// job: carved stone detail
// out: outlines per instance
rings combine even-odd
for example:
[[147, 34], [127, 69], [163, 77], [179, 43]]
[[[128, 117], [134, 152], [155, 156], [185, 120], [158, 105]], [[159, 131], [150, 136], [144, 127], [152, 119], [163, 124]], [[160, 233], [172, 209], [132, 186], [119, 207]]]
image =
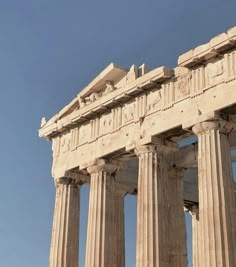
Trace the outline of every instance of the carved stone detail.
[[[193, 212], [193, 267], [236, 267], [236, 189], [232, 174], [232, 159], [236, 161], [230, 152], [230, 146], [235, 147], [236, 127], [234, 117], [236, 106], [236, 27], [224, 34], [214, 38], [208, 43], [191, 50], [180, 57], [179, 66], [172, 70], [167, 67], [156, 68], [147, 73], [145, 65], [138, 68], [134, 65], [128, 70], [119, 66], [112, 64], [98, 75], [67, 105], [47, 121], [43, 118], [39, 135], [53, 142], [53, 162], [52, 171], [57, 190], [50, 260], [50, 267], [78, 267], [78, 250], [77, 241], [79, 225], [78, 214], [79, 188], [84, 183], [90, 183], [90, 201], [86, 261], [86, 267], [124, 267], [123, 193], [129, 193], [137, 195], [138, 212], [137, 217], [137, 267], [186, 267], [185, 247], [183, 227], [183, 198], [185, 207]], [[181, 141], [186, 137], [192, 136], [190, 129], [194, 124], [193, 131], [198, 136], [198, 142], [176, 150], [174, 142]], [[119, 162], [127, 162], [129, 168], [118, 177], [120, 166]], [[176, 166], [189, 168], [181, 179], [181, 171]], [[194, 210], [193, 205], [199, 206], [199, 213]]]
[[223, 81], [224, 79], [224, 75], [223, 75], [225, 71], [224, 66], [224, 59], [222, 59], [215, 62], [208, 63], [206, 67], [206, 84], [209, 86], [211, 86], [219, 83]]
[[69, 133], [65, 133], [67, 134], [63, 134], [61, 137], [60, 147], [60, 151], [61, 153], [65, 153], [70, 150], [71, 134]]
[[191, 89], [191, 93], [193, 96], [199, 93], [201, 93], [205, 86], [205, 68], [206, 67], [202, 66], [198, 68], [193, 70], [192, 73], [192, 78]]
[[123, 116], [122, 115], [122, 120], [123, 124], [129, 123], [130, 122], [134, 120], [135, 108], [135, 104], [136, 103], [133, 102], [125, 104], [122, 110]]
[[132, 65], [127, 75], [126, 76], [126, 84], [127, 84], [136, 80], [138, 76], [138, 67], [136, 65]]
[[77, 149], [76, 148], [79, 144], [79, 127], [77, 127], [71, 130], [71, 150]]
[[185, 97], [189, 95], [190, 93], [191, 76], [192, 75], [188, 75], [184, 76], [178, 79], [177, 80], [175, 83], [175, 93], [176, 99], [174, 100], [177, 100]]
[[162, 87], [164, 99], [164, 109], [168, 108], [172, 106], [175, 99], [175, 93], [174, 86], [174, 82], [170, 82], [170, 83], [165, 84], [164, 83]]
[[98, 93], [93, 93], [87, 97], [85, 97], [85, 101], [86, 105], [90, 104], [94, 102], [99, 98], [100, 98], [100, 94]]
[[144, 94], [143, 95], [136, 97], [136, 105], [135, 116], [135, 120], [137, 121], [142, 118], [144, 118], [147, 112], [147, 96], [148, 95]]
[[60, 144], [61, 140], [60, 136], [58, 136], [52, 139], [52, 145], [53, 157], [55, 158], [59, 156], [60, 152]]
[[129, 71], [126, 76], [122, 79], [116, 84], [117, 88], [120, 88], [124, 87], [128, 84], [134, 81], [138, 78], [139, 74], [139, 70], [137, 66], [136, 65], [132, 65], [129, 70]]
[[145, 74], [149, 72], [148, 66], [145, 64], [141, 64], [143, 65], [139, 66], [138, 71], [138, 75], [139, 77], [144, 75]]
[[97, 163], [88, 167], [87, 170], [89, 174], [91, 174], [101, 172], [106, 172], [110, 174], [115, 173], [119, 168], [120, 167], [116, 164], [112, 162], [108, 162], [104, 160], [102, 160]]
[[113, 131], [119, 130], [122, 125], [122, 107], [120, 107], [112, 109], [112, 127]]
[[85, 143], [89, 142], [89, 139], [90, 137], [88, 133], [90, 132], [90, 123], [84, 123], [86, 124], [82, 124], [79, 129], [79, 145], [85, 144]]
[[90, 135], [90, 141], [94, 141], [95, 140], [99, 137], [100, 127], [100, 118], [96, 118], [90, 121], [91, 130]]
[[228, 79], [231, 80], [236, 78], [236, 51], [233, 51], [233, 52], [226, 54], [225, 55], [225, 61], [227, 73]]
[[109, 81], [106, 81], [105, 85], [105, 89], [102, 93], [102, 95], [105, 95], [115, 90], [116, 88], [114, 86], [113, 82], [108, 80]]
[[106, 114], [105, 114], [100, 117], [100, 132], [104, 135], [111, 132], [112, 130], [112, 125], [113, 121], [112, 118], [112, 114], [110, 113]]
[[154, 88], [156, 89], [151, 90], [147, 96], [147, 113], [150, 113], [155, 112], [162, 109], [163, 104], [163, 98], [162, 96], [164, 92], [163, 89], [158, 88]]
[[228, 134], [234, 129], [235, 125], [236, 124], [223, 120], [208, 120], [210, 121], [206, 121], [196, 124], [193, 128], [193, 132], [197, 135], [198, 135], [209, 130], [218, 130], [219, 132], [220, 133], [229, 135]]

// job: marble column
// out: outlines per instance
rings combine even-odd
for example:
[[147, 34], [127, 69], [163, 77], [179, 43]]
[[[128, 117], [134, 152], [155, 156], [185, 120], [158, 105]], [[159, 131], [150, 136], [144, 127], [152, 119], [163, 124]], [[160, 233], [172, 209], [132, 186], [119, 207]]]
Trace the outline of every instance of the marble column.
[[114, 203], [115, 208], [115, 212], [114, 217], [115, 215], [114, 222], [114, 236], [115, 240], [114, 251], [114, 267], [125, 267], [125, 242], [124, 215], [124, 200], [125, 192], [116, 185], [115, 188], [115, 205]]
[[111, 267], [115, 266], [115, 257], [114, 253], [115, 247], [115, 241], [116, 241], [114, 233], [115, 228], [114, 223], [116, 210], [115, 203], [115, 175], [117, 170], [117, 166], [113, 164], [106, 163], [102, 161], [100, 164], [94, 165], [88, 168], [88, 172], [89, 172], [91, 176], [90, 187], [89, 210], [88, 221], [87, 238], [86, 251], [86, 260], [85, 267]]
[[144, 145], [136, 148], [135, 152], [139, 159], [138, 195], [137, 196], [137, 227], [136, 260], [136, 267], [169, 267], [168, 248], [168, 235], [169, 223], [167, 220], [168, 207], [167, 202], [167, 180], [168, 178], [166, 157], [162, 147], [153, 145]]
[[228, 135], [232, 128], [231, 124], [225, 121], [216, 120], [203, 122], [197, 124], [193, 127], [193, 131], [198, 137], [199, 147], [198, 151], [199, 207], [199, 246], [199, 266], [210, 267], [231, 267], [236, 266], [236, 205], [234, 193], [234, 189], [230, 149]]
[[79, 208], [80, 186], [76, 184], [74, 179], [68, 178], [60, 178], [55, 181], [56, 189], [56, 195], [54, 213], [52, 235], [49, 264], [50, 267], [78, 267], [78, 255], [79, 223]]
[[170, 167], [168, 174], [169, 175], [168, 182], [168, 211], [169, 209], [168, 216], [168, 221], [170, 225], [169, 230], [169, 247], [170, 267], [187, 267], [187, 246], [185, 218], [184, 210], [183, 191], [183, 187], [184, 169], [175, 167]]
[[200, 244], [199, 227], [199, 212], [198, 207], [194, 206], [191, 210], [192, 222], [192, 261], [193, 267], [201, 267], [200, 262], [200, 256], [199, 252]]

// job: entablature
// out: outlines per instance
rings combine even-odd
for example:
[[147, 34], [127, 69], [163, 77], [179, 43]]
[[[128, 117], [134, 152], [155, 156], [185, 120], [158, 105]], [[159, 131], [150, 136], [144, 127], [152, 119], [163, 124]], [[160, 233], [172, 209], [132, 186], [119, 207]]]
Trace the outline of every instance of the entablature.
[[[186, 98], [193, 98], [216, 86], [227, 84], [236, 78], [236, 45], [234, 33], [236, 33], [236, 27], [231, 29], [227, 32], [214, 38], [207, 44], [199, 47], [179, 57], [179, 65], [173, 71], [167, 67], [161, 67], [148, 72], [143, 70], [139, 75], [139, 69], [133, 65], [129, 71], [115, 65], [111, 64], [87, 86], [78, 95], [72, 102], [46, 123], [45, 119], [39, 132], [40, 137], [44, 137], [50, 139], [76, 126], [85, 124], [89, 121], [97, 118], [104, 114], [120, 112], [115, 109], [125, 109], [124, 113], [132, 109], [131, 103], [134, 103], [137, 115], [135, 119], [139, 119], [157, 110], [161, 111], [169, 108]], [[193, 65], [183, 63], [193, 60], [194, 56], [189, 55], [200, 53], [199, 51], [210, 51], [214, 48], [222, 54], [214, 54], [210, 60]], [[128, 120], [133, 116], [131, 111], [129, 116], [126, 114], [124, 119]]]
[[183, 54], [179, 56], [178, 61], [178, 65], [184, 67], [191, 68], [189, 69], [195, 68], [200, 65], [206, 64], [219, 57], [224, 57], [225, 53], [235, 48], [236, 44], [236, 27], [232, 27], [234, 28], [230, 28], [227, 32], [223, 33], [220, 34], [214, 37], [207, 43], [190, 50]]
[[[187, 135], [193, 125], [201, 121], [215, 119], [219, 114], [219, 119], [225, 111], [228, 117], [236, 114], [236, 96], [235, 92], [236, 82], [236, 44], [235, 39], [236, 27], [226, 33], [214, 38], [201, 49], [191, 50], [194, 55], [203, 53], [198, 51], [210, 51], [214, 48], [217, 52], [211, 58], [194, 65], [186, 62], [190, 59], [189, 53], [180, 56], [179, 65], [173, 70], [167, 67], [161, 67], [148, 72], [145, 65], [139, 67], [133, 66], [128, 70], [113, 64], [110, 65], [95, 78], [89, 85], [84, 88], [72, 102], [47, 122], [45, 120], [38, 134], [53, 141], [53, 172], [56, 177], [60, 176], [67, 170], [84, 166], [89, 161], [109, 156], [115, 153], [127, 153], [138, 145], [151, 143], [154, 137], [162, 137], [174, 142], [181, 136]], [[167, 134], [171, 132], [171, 138]]]
[[[87, 121], [95, 117], [110, 111], [113, 107], [118, 106], [127, 102], [131, 99], [135, 98], [135, 96], [141, 94], [148, 88], [152, 87], [157, 86], [167, 79], [171, 78], [172, 72], [169, 68], [165, 67], [160, 67], [149, 72], [127, 84], [126, 86], [112, 90], [108, 93], [91, 101], [87, 104], [82, 105], [77, 109], [64, 117], [60, 114], [55, 116], [47, 122], [44, 123], [39, 131], [39, 136], [44, 137], [50, 139], [56, 135], [61, 133], [67, 131], [67, 129], [72, 127], [76, 124], [82, 124]], [[77, 102], [81, 102], [81, 95], [82, 91], [78, 96]], [[65, 108], [64, 112], [69, 109]], [[74, 106], [75, 99], [73, 103]]]

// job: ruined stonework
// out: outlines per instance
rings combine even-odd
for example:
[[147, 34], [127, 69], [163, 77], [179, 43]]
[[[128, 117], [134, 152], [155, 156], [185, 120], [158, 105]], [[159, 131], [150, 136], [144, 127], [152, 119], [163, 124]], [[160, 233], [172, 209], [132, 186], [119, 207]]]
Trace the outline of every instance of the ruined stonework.
[[[186, 237], [184, 211], [188, 211], [192, 214], [193, 267], [236, 267], [236, 212], [235, 185], [233, 181], [231, 149], [236, 147], [236, 27], [213, 38], [206, 44], [197, 47], [179, 56], [177, 68], [171, 69], [164, 66], [151, 70], [144, 64], [139, 67], [134, 65], [126, 69], [111, 63], [66, 106], [57, 114], [47, 121], [43, 117], [38, 135], [52, 141], [53, 155], [52, 173], [56, 188], [56, 195], [50, 255], [50, 267], [78, 267], [79, 211], [80, 188], [86, 183], [90, 185], [89, 209], [86, 252], [86, 267], [125, 267], [124, 220], [124, 195], [129, 194], [137, 194], [137, 218], [136, 267], [187, 267]], [[195, 135], [198, 141], [190, 145], [179, 146], [181, 140]]]

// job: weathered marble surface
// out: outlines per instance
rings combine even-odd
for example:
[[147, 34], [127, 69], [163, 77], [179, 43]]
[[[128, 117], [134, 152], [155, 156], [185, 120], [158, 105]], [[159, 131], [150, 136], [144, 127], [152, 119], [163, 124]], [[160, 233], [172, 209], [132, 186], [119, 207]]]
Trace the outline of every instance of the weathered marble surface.
[[[90, 183], [90, 193], [86, 261], [86, 267], [124, 267], [124, 195], [128, 193], [137, 195], [138, 210], [137, 219], [137, 267], [186, 267], [186, 241], [183, 208], [191, 211], [193, 228], [193, 267], [236, 267], [236, 211], [235, 186], [232, 175], [232, 162], [236, 157], [231, 155], [229, 150], [236, 147], [236, 26], [226, 32], [211, 39], [207, 44], [201, 45], [179, 56], [178, 65], [173, 69], [164, 66], [151, 70], [144, 64], [139, 67], [134, 65], [126, 69], [112, 63], [96, 77], [66, 106], [57, 114], [47, 121], [43, 117], [38, 135], [52, 141], [53, 157], [52, 175], [56, 185], [56, 197], [50, 257], [50, 267], [77, 267], [78, 257], [79, 192], [83, 183]], [[182, 147], [178, 147], [178, 142], [194, 135], [198, 137], [198, 142]]]

